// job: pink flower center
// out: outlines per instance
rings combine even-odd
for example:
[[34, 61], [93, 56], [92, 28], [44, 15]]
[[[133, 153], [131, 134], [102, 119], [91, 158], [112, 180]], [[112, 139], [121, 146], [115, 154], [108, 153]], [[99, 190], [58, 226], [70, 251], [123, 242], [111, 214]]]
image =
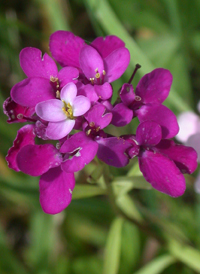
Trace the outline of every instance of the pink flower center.
[[96, 73], [94, 78], [90, 78], [91, 84], [93, 85], [95, 84], [100, 85], [104, 83], [104, 76], [106, 75], [106, 71], [104, 69], [102, 72], [102, 76], [99, 72], [97, 67], [95, 70], [95, 74]]
[[75, 117], [73, 115], [73, 109], [71, 105], [69, 104], [71, 103], [67, 103], [63, 100], [61, 101], [64, 103], [64, 107], [62, 107], [62, 110], [69, 119], [75, 119]]

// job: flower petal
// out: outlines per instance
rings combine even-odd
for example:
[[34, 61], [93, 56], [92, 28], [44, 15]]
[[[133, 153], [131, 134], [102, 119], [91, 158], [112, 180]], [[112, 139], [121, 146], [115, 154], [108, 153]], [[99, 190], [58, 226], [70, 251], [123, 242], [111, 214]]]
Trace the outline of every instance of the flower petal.
[[67, 118], [66, 114], [64, 113], [62, 109], [64, 106], [63, 102], [61, 100], [57, 99], [52, 99], [42, 102], [38, 103], [35, 108], [36, 112], [37, 115], [42, 119], [46, 121], [55, 122], [66, 120]]
[[84, 40], [79, 37], [68, 31], [55, 31], [50, 37], [50, 41], [49, 45], [51, 53], [53, 57], [62, 67], [69, 66], [80, 68], [79, 61], [79, 54], [81, 49], [84, 45], [85, 44]]
[[115, 50], [122, 47], [125, 47], [125, 43], [119, 38], [118, 37], [113, 35], [108, 35], [110, 36], [103, 37], [99, 37], [94, 40], [90, 45], [92, 46], [101, 54], [102, 58], [105, 58]]
[[91, 105], [90, 101], [87, 97], [80, 95], [81, 96], [77, 96], [74, 100], [73, 105], [73, 114], [75, 117], [80, 116], [84, 114], [89, 110]]
[[113, 93], [112, 86], [108, 83], [107, 82], [102, 85], [95, 85], [94, 88], [99, 98], [99, 99], [103, 100], [107, 100], [107, 99], [111, 98], [111, 97]]
[[78, 132], [65, 141], [60, 150], [61, 153], [66, 153], [66, 157], [65, 155], [62, 165], [61, 163], [61, 168], [66, 172], [76, 172], [82, 169], [88, 164], [92, 161], [96, 154], [98, 149], [98, 144], [90, 138], [86, 136], [87, 135], [83, 132]]
[[20, 65], [27, 77], [43, 77], [48, 79], [49, 80], [51, 76], [56, 77], [58, 73], [57, 67], [53, 59], [52, 59], [46, 52], [42, 58], [42, 53], [39, 49], [31, 47], [28, 47], [21, 50], [19, 58], [20, 58]]
[[35, 135], [34, 130], [34, 125], [26, 125], [19, 129], [16, 138], [13, 143], [13, 145], [8, 151], [6, 158], [9, 168], [10, 168], [16, 171], [20, 171], [20, 170], [17, 164], [16, 159], [17, 155], [21, 148], [30, 144], [34, 144]]
[[50, 122], [47, 127], [46, 132], [46, 136], [50, 139], [54, 140], [58, 140], [63, 138], [70, 133], [73, 128], [75, 124], [75, 120], [72, 120], [68, 119], [60, 122]]
[[113, 116], [112, 123], [114, 126], [121, 127], [126, 125], [130, 123], [133, 118], [133, 111], [131, 110], [126, 106], [122, 103], [118, 103], [120, 104], [115, 105], [112, 111]]
[[200, 162], [200, 133], [196, 133], [196, 134], [190, 136], [185, 144], [187, 146], [189, 146], [195, 149], [198, 155], [198, 162]]
[[12, 97], [8, 97], [4, 102], [3, 104], [3, 108], [4, 114], [6, 114], [9, 118], [7, 121], [8, 123], [25, 122], [27, 121], [26, 117], [28, 118], [32, 117], [32, 116], [35, 112], [35, 108], [33, 107], [31, 108], [22, 106], [14, 102], [11, 98]]
[[84, 85], [82, 84], [81, 86], [79, 82], [79, 84], [78, 91], [78, 95], [82, 95], [86, 97], [90, 100], [91, 104], [92, 104], [98, 101], [99, 98], [96, 92], [95, 93], [95, 88], [93, 88], [97, 85], [93, 86], [90, 84]]
[[127, 141], [122, 138], [118, 137], [111, 137], [107, 138], [100, 138], [96, 139], [96, 141], [99, 145], [98, 151], [97, 154], [98, 158], [107, 164], [112, 166], [119, 167], [117, 168], [126, 166], [129, 162], [129, 160], [126, 154], [126, 150], [131, 147], [131, 144]]
[[197, 166], [197, 153], [192, 147], [188, 147], [183, 145], [179, 145], [177, 144], [172, 140], [161, 140], [161, 142], [156, 146], [156, 150], [169, 158], [174, 161], [174, 162], [179, 169], [180, 169], [181, 173], [187, 173], [191, 174], [192, 173], [196, 170]]
[[109, 125], [112, 119], [112, 113], [106, 113], [106, 107], [101, 104], [95, 104], [84, 116], [86, 120], [87, 120], [89, 125], [94, 125], [92, 126], [96, 128], [100, 127], [100, 129], [102, 129]]
[[135, 93], [142, 98], [143, 103], [145, 104], [149, 103], [154, 104], [161, 104], [168, 96], [171, 86], [173, 78], [169, 70], [161, 68], [158, 68], [147, 74], [142, 77], [137, 86], [136, 89]]
[[14, 86], [11, 90], [11, 98], [18, 104], [27, 107], [35, 107], [37, 103], [51, 99], [55, 99], [55, 93], [50, 83], [50, 81], [44, 78], [27, 78], [20, 82], [15, 85]]
[[123, 103], [127, 106], [131, 105], [134, 102], [135, 98], [135, 94], [133, 90], [133, 86], [130, 84], [125, 83], [124, 85], [123, 83], [123, 85], [120, 92], [120, 97]]
[[75, 180], [74, 175], [73, 173], [67, 173], [63, 171], [62, 171], [60, 167], [56, 167], [51, 169], [41, 176], [39, 183], [40, 197], [40, 203], [42, 208], [45, 213], [50, 214], [56, 214], [60, 212], [66, 208], [70, 203], [72, 198], [72, 192], [74, 188], [75, 184]]
[[161, 140], [162, 136], [162, 132], [161, 127], [160, 125], [152, 121], [145, 121], [138, 126], [136, 132], [136, 139], [140, 146], [141, 145], [147, 145], [154, 146], [158, 144]]
[[173, 197], [177, 197], [183, 195], [183, 192], [184, 194], [186, 188], [185, 179], [181, 172], [180, 171], [176, 166], [173, 161], [159, 153], [149, 151], [145, 151], [142, 155], [142, 157], [139, 157], [139, 165], [140, 169], [143, 174], [144, 178], [151, 184], [153, 188], [157, 189], [159, 191], [169, 195]]
[[97, 72], [101, 74], [99, 75], [102, 75], [104, 69], [104, 65], [103, 60], [99, 53], [98, 54], [97, 50], [90, 46], [87, 46], [87, 45], [83, 47], [80, 52], [80, 59], [79, 57], [80, 62], [80, 66], [87, 79], [90, 80], [91, 78], [95, 78], [95, 76]]
[[105, 81], [109, 82], [109, 83], [114, 81], [120, 77], [124, 73], [128, 66], [130, 61], [130, 54], [127, 48], [120, 48], [114, 51], [104, 59], [104, 62], [106, 74], [104, 80], [105, 78]]
[[77, 88], [75, 84], [71, 82], [72, 83], [69, 83], [63, 87], [60, 94], [61, 100], [63, 100], [67, 103], [69, 103], [72, 107], [74, 99], [76, 98], [77, 92]]
[[79, 76], [79, 70], [73, 67], [65, 67], [63, 68], [59, 71], [58, 76], [60, 87], [61, 89], [67, 84], [71, 82], [75, 83], [79, 80], [77, 80]]
[[32, 176], [39, 176], [43, 174], [49, 170], [49, 169], [54, 167], [59, 166], [62, 161], [62, 158], [60, 154], [56, 148], [51, 144], [38, 145], [34, 145], [30, 144], [23, 147], [19, 152], [17, 156], [17, 164], [20, 170], [23, 172]]
[[145, 105], [135, 112], [138, 118], [141, 123], [148, 120], [154, 121], [160, 125], [162, 129], [162, 138], [165, 139], [173, 138], [178, 132], [179, 128], [175, 114], [169, 109], [165, 106], [162, 105], [152, 106]]
[[195, 112], [187, 111], [189, 112], [184, 112], [177, 117], [178, 122], [180, 130], [176, 136], [176, 139], [181, 142], [186, 142], [190, 136], [200, 131], [200, 121], [199, 116], [194, 113]]

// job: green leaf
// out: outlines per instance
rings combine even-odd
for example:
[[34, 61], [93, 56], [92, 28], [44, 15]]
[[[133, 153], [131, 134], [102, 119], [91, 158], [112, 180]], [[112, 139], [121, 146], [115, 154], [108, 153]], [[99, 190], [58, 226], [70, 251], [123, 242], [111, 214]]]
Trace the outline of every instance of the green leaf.
[[142, 218], [133, 201], [127, 194], [119, 196], [116, 200], [116, 203], [118, 206], [127, 216], [140, 222], [142, 221]]
[[103, 189], [99, 187], [90, 185], [76, 185], [74, 191], [73, 189], [72, 199], [79, 199], [91, 197], [95, 196], [102, 195], [106, 194], [106, 189]]
[[118, 196], [126, 194], [129, 191], [134, 188], [139, 189], [151, 189], [152, 187], [144, 178], [143, 176], [137, 176], [127, 177], [123, 176], [125, 177], [119, 177], [115, 178], [113, 182], [112, 183], [114, 189], [115, 195], [119, 195]]
[[167, 267], [176, 262], [176, 260], [173, 256], [169, 255], [164, 255], [155, 259], [143, 267], [138, 271], [133, 274], [158, 274], [160, 273], [167, 268]]
[[200, 251], [187, 245], [181, 244], [176, 241], [172, 240], [169, 240], [169, 249], [170, 253], [180, 261], [186, 265], [199, 273], [200, 273]]
[[[144, 53], [129, 34], [123, 26], [119, 20], [106, 0], [97, 1], [95, 0], [87, 0], [86, 3], [88, 8], [104, 30], [107, 34], [112, 35], [116, 35], [124, 41], [131, 54], [131, 60], [130, 65], [134, 68], [136, 63], [138, 63], [142, 66], [138, 72], [141, 76], [155, 69], [155, 67]], [[179, 111], [184, 111], [192, 109], [183, 98], [179, 96], [175, 90], [171, 89], [170, 95], [168, 98], [168, 102], [173, 106]]]
[[105, 256], [103, 272], [103, 274], [117, 274], [118, 272], [119, 264], [120, 260], [121, 244], [121, 233], [123, 221], [124, 220], [120, 218], [116, 218], [118, 219], [115, 219], [111, 226], [108, 236], [107, 243], [106, 242]]

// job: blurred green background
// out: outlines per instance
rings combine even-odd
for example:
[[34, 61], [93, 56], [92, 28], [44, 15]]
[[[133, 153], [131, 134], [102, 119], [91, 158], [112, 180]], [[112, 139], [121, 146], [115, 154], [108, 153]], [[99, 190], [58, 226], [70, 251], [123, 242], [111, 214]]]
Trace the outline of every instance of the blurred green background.
[[[7, 117], [1, 111], [0, 116], [0, 221], [0, 274], [63, 274], [67, 273], [72, 274], [138, 274], [177, 273], [185, 274], [200, 273], [200, 196], [193, 191], [194, 177], [187, 176], [187, 189], [183, 197], [176, 199], [171, 198], [154, 190], [150, 189], [138, 170], [137, 161], [133, 161], [124, 169], [109, 168], [113, 183], [106, 187], [105, 180], [100, 176], [105, 167], [96, 159], [82, 171], [76, 174], [76, 185], [73, 195], [73, 201], [65, 211], [54, 216], [43, 213], [39, 203], [38, 183], [39, 179], [9, 170], [5, 160], [6, 153], [11, 145], [21, 124], [6, 124]], [[70, 30], [87, 41], [91, 41], [97, 37], [112, 34], [119, 36], [124, 41], [131, 54], [131, 62], [125, 75], [114, 83], [115, 95], [123, 82], [128, 80], [137, 62], [143, 67], [138, 71], [133, 83], [135, 87], [140, 77], [157, 67], [169, 68], [174, 78], [172, 89], [166, 104], [177, 114], [183, 111], [192, 110], [196, 111], [196, 105], [200, 97], [200, 0], [123, 0], [70, 0], [9, 0], [0, 2], [0, 97], [1, 105], [9, 95], [11, 87], [25, 77], [19, 65], [19, 53], [22, 48], [29, 46], [38, 48], [49, 53], [48, 40], [51, 33], [57, 30]], [[137, 122], [134, 121], [126, 128], [111, 129], [117, 135], [134, 132]]]

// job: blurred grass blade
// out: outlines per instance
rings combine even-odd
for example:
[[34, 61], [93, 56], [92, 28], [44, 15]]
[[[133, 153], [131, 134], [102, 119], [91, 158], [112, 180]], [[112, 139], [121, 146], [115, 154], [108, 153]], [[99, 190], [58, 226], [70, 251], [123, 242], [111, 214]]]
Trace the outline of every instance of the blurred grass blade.
[[96, 186], [86, 185], [76, 185], [74, 191], [73, 189], [72, 199], [79, 199], [91, 197], [95, 196], [102, 195], [106, 194], [106, 189], [102, 189], [102, 188]]
[[105, 256], [104, 263], [103, 274], [117, 274], [118, 272], [119, 264], [120, 260], [121, 242], [121, 233], [122, 229], [123, 219], [119, 218], [115, 219], [111, 226], [108, 236], [107, 243], [106, 242]]
[[173, 256], [186, 265], [199, 273], [200, 273], [200, 251], [187, 245], [180, 244], [176, 241], [170, 240], [169, 243], [169, 250]]
[[[126, 30], [118, 19], [110, 6], [106, 0], [97, 1], [95, 0], [86, 0], [87, 7], [92, 12], [90, 12], [96, 19], [107, 34], [112, 35], [116, 35], [124, 41], [131, 54], [131, 61], [130, 65], [134, 68], [136, 63], [138, 63], [142, 66], [138, 72], [141, 76], [153, 70], [155, 67], [150, 61], [146, 55], [145, 55]], [[178, 95], [176, 91], [171, 89], [170, 95], [168, 99], [169, 103], [173, 106], [179, 111], [185, 111], [190, 109], [190, 106]]]
[[0, 226], [0, 248], [1, 252], [0, 261], [0, 273], [4, 273], [21, 274], [26, 274], [28, 273], [20, 262], [9, 249], [5, 240], [3, 239], [6, 239], [6, 234], [5, 236]]
[[155, 259], [140, 269], [139, 271], [133, 273], [136, 274], [158, 274], [160, 273], [167, 268], [167, 267], [176, 262], [176, 260], [173, 256], [169, 255], [163, 255]]

